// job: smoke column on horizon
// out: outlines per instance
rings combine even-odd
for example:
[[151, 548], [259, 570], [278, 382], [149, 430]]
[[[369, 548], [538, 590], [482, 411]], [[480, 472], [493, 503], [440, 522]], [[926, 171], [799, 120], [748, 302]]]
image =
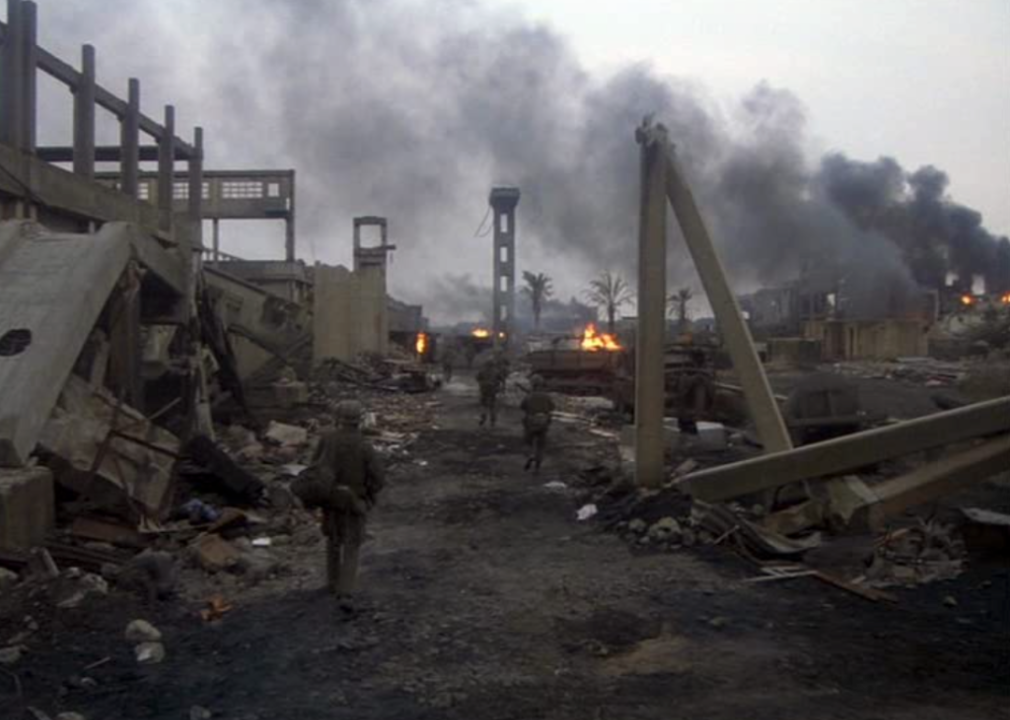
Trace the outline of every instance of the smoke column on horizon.
[[[878, 306], [875, 291], [935, 286], [950, 268], [964, 276], [986, 272], [996, 287], [1010, 282], [995, 269], [1007, 242], [986, 231], [980, 214], [946, 198], [947, 176], [930, 166], [908, 173], [890, 157], [863, 164], [836, 152], [811, 165], [805, 157], [807, 114], [791, 92], [761, 82], [734, 107], [722, 109], [696, 84], [660, 75], [646, 64], [632, 65], [604, 78], [587, 72], [561, 34], [514, 13], [473, 2], [382, 0], [271, 2], [267, 0], [221, 0], [209, 8], [192, 0], [173, 2], [172, 17], [155, 0], [110, 0], [99, 12], [79, 11], [55, 30], [62, 40], [95, 42], [101, 57], [139, 63], [144, 84], [180, 90], [176, 100], [207, 128], [213, 158], [226, 158], [229, 166], [270, 163], [298, 169], [299, 250], [333, 262], [336, 247], [349, 249], [350, 218], [363, 213], [389, 216], [392, 239], [399, 245], [396, 280], [408, 300], [425, 302], [433, 316], [450, 319], [484, 301], [478, 285], [490, 283], [490, 242], [472, 237], [492, 184], [516, 184], [522, 189], [518, 226], [520, 268], [549, 273], [563, 294], [577, 293], [601, 270], [613, 270], [634, 281], [637, 231], [638, 153], [632, 130], [649, 113], [668, 128], [737, 287], [784, 282], [810, 263], [837, 266], [840, 273], [863, 281], [868, 307]], [[177, 65], [151, 58], [146, 43], [97, 19], [121, 11], [120, 27], [150, 16], [166, 19], [156, 42], [190, 42], [191, 54]], [[672, 242], [669, 286], [696, 285], [695, 273], [681, 243]], [[200, 29], [177, 19], [201, 16]], [[184, 72], [200, 68], [199, 83]], [[471, 283], [453, 281], [471, 273]]]

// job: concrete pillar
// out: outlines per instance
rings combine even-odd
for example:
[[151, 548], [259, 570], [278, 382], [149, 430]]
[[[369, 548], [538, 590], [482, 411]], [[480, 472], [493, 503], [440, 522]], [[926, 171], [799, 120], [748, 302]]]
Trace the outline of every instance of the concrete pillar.
[[82, 48], [82, 70], [81, 81], [74, 94], [73, 167], [75, 173], [89, 179], [93, 179], [95, 170], [95, 107], [96, 65], [95, 47], [85, 44]]
[[289, 262], [294, 262], [296, 258], [295, 235], [295, 189], [294, 184], [295, 180], [293, 172], [290, 181], [290, 195], [288, 211], [285, 223], [285, 238], [286, 260]]
[[216, 267], [220, 261], [219, 238], [219, 219], [215, 217], [212, 221], [212, 240], [213, 250], [212, 259]]
[[791, 449], [792, 445], [790, 437], [754, 346], [752, 337], [728, 282], [722, 265], [694, 199], [672, 150], [666, 152], [666, 191], [714, 313], [720, 333], [730, 355], [759, 438], [767, 453]]
[[23, 147], [24, 113], [24, 96], [25, 70], [23, 66], [24, 60], [24, 26], [22, 18], [24, 5], [22, 0], [7, 0], [7, 22], [6, 37], [2, 47], [2, 77], [0, 77], [0, 135], [0, 141], [17, 148]]
[[643, 126], [635, 135], [641, 146], [641, 183], [638, 285], [638, 323], [636, 333], [635, 435], [636, 484], [646, 487], [659, 487], [664, 481], [664, 443], [665, 385], [664, 350], [666, 318], [666, 212], [665, 179], [667, 137], [664, 127]]
[[140, 104], [140, 84], [138, 79], [130, 77], [128, 85], [128, 98], [127, 105], [124, 115], [121, 119], [121, 153], [120, 190], [131, 197], [138, 197], [139, 167], [139, 126]]
[[37, 118], [37, 84], [38, 68], [37, 23], [37, 7], [34, 2], [26, 1], [23, 5], [22, 15], [23, 31], [23, 61], [22, 68], [24, 75], [22, 90], [23, 96], [23, 102], [21, 118], [23, 123], [22, 136], [22, 148], [28, 152], [34, 153], [36, 146]]
[[171, 231], [173, 220], [175, 143], [175, 115], [174, 106], [166, 105], [164, 109], [164, 129], [158, 144], [158, 190], [157, 205], [159, 212], [159, 225], [163, 230]]

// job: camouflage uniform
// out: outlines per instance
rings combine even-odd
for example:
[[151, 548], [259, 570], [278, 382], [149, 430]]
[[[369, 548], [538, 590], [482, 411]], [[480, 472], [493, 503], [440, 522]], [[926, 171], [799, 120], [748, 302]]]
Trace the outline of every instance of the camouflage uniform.
[[542, 390], [543, 382], [541, 378], [533, 378], [533, 391], [523, 399], [521, 405], [524, 415], [523, 422], [525, 443], [532, 447], [532, 454], [527, 460], [525, 467], [528, 471], [532, 465], [535, 473], [539, 473], [545, 450], [548, 430], [551, 422], [551, 415], [555, 409], [554, 402], [548, 393]]
[[339, 597], [346, 597], [355, 591], [360, 548], [364, 538], [367, 513], [374, 505], [384, 483], [384, 472], [379, 458], [371, 444], [364, 440], [359, 428], [361, 409], [359, 404], [348, 402], [338, 407], [338, 428], [323, 433], [311, 464], [318, 477], [329, 481], [329, 501], [323, 505], [323, 531], [327, 539], [327, 587]]
[[480, 400], [481, 410], [480, 423], [481, 427], [490, 419], [491, 428], [495, 426], [497, 418], [497, 397], [501, 387], [501, 380], [499, 366], [495, 361], [489, 361], [484, 364], [478, 372], [476, 377], [480, 391]]

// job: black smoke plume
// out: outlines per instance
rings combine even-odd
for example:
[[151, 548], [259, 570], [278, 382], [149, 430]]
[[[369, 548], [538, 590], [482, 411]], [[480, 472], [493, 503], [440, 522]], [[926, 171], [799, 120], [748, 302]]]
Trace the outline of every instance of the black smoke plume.
[[[802, 103], [788, 91], [761, 82], [733, 108], [720, 108], [699, 86], [635, 64], [603, 78], [585, 70], [561, 34], [514, 13], [473, 1], [343, 0], [172, 2], [110, 0], [99, 7], [83, 0], [69, 0], [60, 12], [42, 12], [43, 41], [53, 40], [64, 57], [76, 58], [76, 45], [89, 40], [98, 46], [102, 81], [124, 88], [127, 75], [140, 74], [147, 98], [178, 103], [182, 120], [206, 126], [210, 166], [293, 166], [298, 172], [299, 252], [305, 257], [347, 262], [352, 216], [371, 213], [389, 216], [391, 237], [400, 248], [393, 274], [393, 291], [408, 301], [424, 301], [431, 315], [450, 319], [489, 299], [457, 279], [470, 273], [474, 287], [490, 284], [490, 241], [473, 236], [492, 184], [517, 184], [524, 193], [518, 209], [519, 268], [550, 274], [560, 292], [577, 294], [603, 269], [635, 280], [639, 154], [632, 131], [647, 113], [667, 124], [737, 288], [785, 281], [805, 268], [830, 266], [860, 292], [866, 309], [880, 308], [878, 294], [913, 294], [918, 286], [936, 287], [949, 269], [961, 275], [987, 271], [996, 287], [1010, 284], [1007, 242], [985, 231], [980, 214], [947, 198], [947, 175], [928, 167], [908, 173], [890, 158], [864, 164], [835, 153], [812, 165], [804, 157], [806, 118]], [[682, 245], [672, 243], [669, 286], [698, 285]], [[186, 49], [159, 57], [151, 47]], [[225, 247], [241, 256], [242, 244]]]

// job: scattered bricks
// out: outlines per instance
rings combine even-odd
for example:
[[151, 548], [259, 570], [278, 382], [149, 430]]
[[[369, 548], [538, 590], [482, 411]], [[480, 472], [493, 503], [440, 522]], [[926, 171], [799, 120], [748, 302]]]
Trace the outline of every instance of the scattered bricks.
[[18, 469], [0, 469], [0, 548], [13, 549], [26, 549], [43, 544], [46, 536], [53, 528], [55, 512], [54, 491], [52, 474], [47, 468], [34, 467]]

